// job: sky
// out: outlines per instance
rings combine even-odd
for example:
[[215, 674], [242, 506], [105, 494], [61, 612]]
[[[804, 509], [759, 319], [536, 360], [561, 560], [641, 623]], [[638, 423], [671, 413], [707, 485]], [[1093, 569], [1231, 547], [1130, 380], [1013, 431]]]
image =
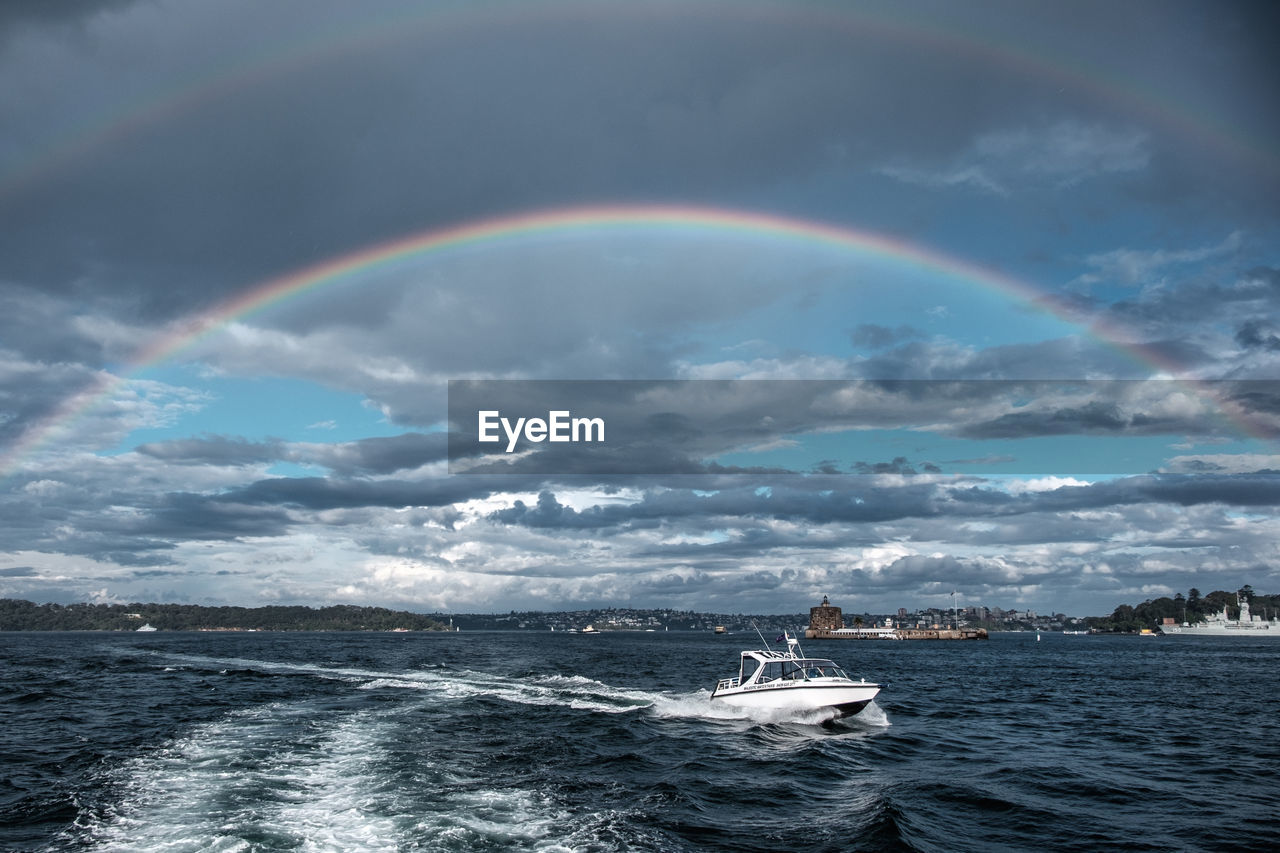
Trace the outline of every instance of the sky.
[[[1258, 2], [766, 2], [762, 0], [452, 2], [185, 0], [30, 1], [0, 9], [0, 596], [65, 603], [154, 601], [237, 605], [358, 603], [426, 611], [475, 612], [615, 606], [750, 613], [800, 612], [826, 596], [849, 612], [973, 604], [1083, 615], [1189, 589], [1280, 589], [1280, 89], [1274, 4]], [[532, 410], [562, 380], [597, 380], [583, 406], [635, 421], [616, 431], [608, 465], [540, 455], [449, 458], [449, 382], [507, 380]]]

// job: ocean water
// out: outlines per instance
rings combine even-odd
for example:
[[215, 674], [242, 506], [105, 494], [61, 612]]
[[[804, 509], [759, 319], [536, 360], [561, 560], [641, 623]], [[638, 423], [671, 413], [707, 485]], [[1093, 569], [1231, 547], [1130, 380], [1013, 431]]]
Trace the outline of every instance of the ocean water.
[[1280, 642], [999, 634], [987, 642], [810, 641], [805, 649], [887, 687], [861, 715], [839, 721], [761, 716], [711, 706], [708, 689], [736, 669], [739, 649], [759, 647], [751, 637], [664, 633], [160, 634], [0, 634], [0, 848], [20, 850], [266, 851], [454, 850], [459, 851], [1274, 850], [1280, 816]]

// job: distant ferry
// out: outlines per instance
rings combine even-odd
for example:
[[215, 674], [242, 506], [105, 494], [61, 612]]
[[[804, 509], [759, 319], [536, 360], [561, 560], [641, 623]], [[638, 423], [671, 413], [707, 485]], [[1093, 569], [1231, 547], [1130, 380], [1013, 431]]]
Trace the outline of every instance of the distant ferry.
[[1180, 626], [1166, 625], [1160, 626], [1161, 632], [1167, 636], [1220, 637], [1257, 637], [1280, 638], [1280, 621], [1273, 617], [1269, 621], [1251, 614], [1247, 598], [1239, 595], [1240, 618], [1232, 621], [1228, 615], [1228, 609], [1225, 604], [1222, 612], [1208, 617], [1206, 622], [1193, 625], [1185, 622]]
[[158, 629], [148, 623], [146, 623], [135, 630], [138, 632], [154, 632], [158, 630]]

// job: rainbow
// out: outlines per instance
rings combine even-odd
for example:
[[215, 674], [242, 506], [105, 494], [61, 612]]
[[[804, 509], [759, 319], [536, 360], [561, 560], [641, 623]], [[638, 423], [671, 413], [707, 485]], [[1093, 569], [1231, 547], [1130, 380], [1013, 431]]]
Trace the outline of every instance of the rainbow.
[[[898, 238], [874, 232], [769, 213], [710, 207], [661, 205], [610, 205], [539, 210], [418, 232], [376, 244], [308, 266], [250, 288], [178, 328], [139, 352], [128, 366], [136, 371], [166, 360], [230, 323], [262, 312], [282, 302], [355, 277], [368, 275], [434, 254], [523, 239], [642, 230], [658, 233], [710, 232], [723, 236], [794, 241], [844, 250], [1005, 293], [1070, 320], [1068, 306], [1030, 284], [1000, 272]], [[1176, 370], [1178, 366], [1153, 353], [1140, 353], [1140, 357], [1162, 369]]]
[[[1009, 295], [1079, 326], [1083, 321], [1066, 304], [1030, 284], [1003, 273], [895, 237], [833, 224], [746, 210], [670, 205], [615, 205], [532, 211], [423, 231], [373, 245], [317, 263], [258, 284], [200, 314], [182, 321], [138, 351], [117, 375], [102, 371], [88, 389], [64, 401], [55, 411], [29, 430], [0, 459], [0, 476], [7, 476], [21, 460], [66, 430], [76, 419], [118, 391], [132, 375], [163, 362], [230, 325], [281, 303], [353, 278], [367, 276], [411, 260], [420, 261], [440, 253], [491, 245], [520, 238], [544, 238], [639, 229], [685, 233], [691, 230], [755, 239], [794, 240], [813, 245], [834, 247]], [[1113, 324], [1094, 321], [1087, 332], [1162, 373], [1176, 378], [1184, 371], [1161, 353], [1128, 341], [1123, 330]]]
[[816, 2], [771, 3], [764, 0], [698, 3], [602, 3], [591, 0], [523, 0], [515, 3], [423, 4], [383, 17], [321, 24], [284, 43], [273, 44], [159, 86], [76, 119], [54, 136], [32, 140], [27, 157], [17, 156], [0, 171], [0, 201], [38, 185], [97, 150], [118, 143], [189, 111], [234, 95], [269, 80], [302, 72], [325, 62], [382, 50], [408, 39], [427, 36], [448, 37], [461, 32], [500, 28], [519, 28], [535, 22], [578, 21], [603, 16], [710, 16], [729, 21], [800, 22], [817, 30], [888, 41], [921, 50], [948, 55], [1045, 81], [1054, 87], [1087, 95], [1130, 116], [1139, 116], [1225, 158], [1248, 164], [1270, 180], [1280, 177], [1280, 154], [1268, 143], [1151, 87], [1106, 74], [1072, 59], [1014, 43], [914, 20], [897, 13]]

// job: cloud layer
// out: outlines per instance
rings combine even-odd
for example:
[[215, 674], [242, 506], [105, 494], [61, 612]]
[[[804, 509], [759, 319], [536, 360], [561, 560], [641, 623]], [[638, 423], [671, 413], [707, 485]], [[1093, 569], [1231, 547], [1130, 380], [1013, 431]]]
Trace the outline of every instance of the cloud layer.
[[[534, 3], [142, 2], [10, 3], [0, 18], [0, 267], [0, 595], [231, 603], [347, 601], [472, 610], [612, 604], [794, 612], [827, 592], [856, 610], [927, 604], [955, 588], [984, 603], [1097, 613], [1158, 590], [1275, 585], [1278, 396], [1267, 383], [1280, 372], [1280, 118], [1271, 8], [1251, 3], [1086, 2], [1032, 9], [1021, 3]], [[619, 439], [614, 470], [542, 464], [537, 454], [483, 473], [448, 473], [448, 379], [605, 380], [624, 396], [639, 383], [679, 379], [773, 379], [751, 394], [676, 401]], [[912, 253], [869, 252], [742, 231], [651, 226], [527, 234], [371, 267], [198, 336], [202, 315], [281, 276], [409, 235], [532, 210], [653, 203], [749, 210], [855, 229]], [[846, 392], [814, 380], [872, 380]]]

